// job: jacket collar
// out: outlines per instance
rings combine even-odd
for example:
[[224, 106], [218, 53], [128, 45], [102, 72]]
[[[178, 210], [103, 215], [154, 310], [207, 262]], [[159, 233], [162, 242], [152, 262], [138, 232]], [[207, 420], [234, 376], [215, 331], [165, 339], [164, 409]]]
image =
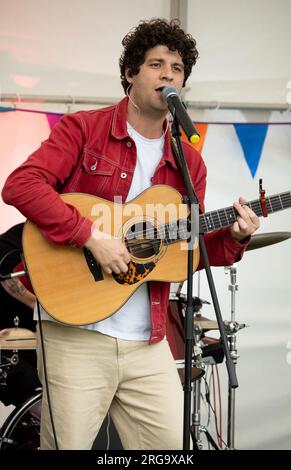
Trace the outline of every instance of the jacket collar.
[[128, 135], [126, 121], [127, 106], [128, 102], [128, 97], [124, 97], [115, 107], [113, 117], [112, 126], [111, 130], [112, 136], [119, 140], [126, 138]]
[[[127, 130], [126, 118], [128, 101], [128, 97], [124, 97], [115, 107], [113, 116], [112, 127], [111, 132], [113, 137], [119, 140], [121, 140], [129, 137]], [[163, 159], [169, 163], [170, 163], [173, 168], [177, 170], [177, 164], [171, 148], [171, 134], [170, 129], [168, 129], [165, 136], [165, 143]], [[165, 123], [166, 126], [166, 120]]]

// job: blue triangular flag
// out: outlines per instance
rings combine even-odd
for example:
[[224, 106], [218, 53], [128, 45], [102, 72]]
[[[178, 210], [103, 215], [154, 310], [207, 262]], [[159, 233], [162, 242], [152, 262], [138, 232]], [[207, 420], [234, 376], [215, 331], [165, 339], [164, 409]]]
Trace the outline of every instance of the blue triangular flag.
[[6, 107], [0, 106], [0, 112], [16, 111], [17, 110], [13, 107]]
[[260, 160], [261, 154], [268, 127], [268, 124], [235, 124], [234, 126], [242, 147], [244, 154], [246, 160], [252, 175], [254, 177]]

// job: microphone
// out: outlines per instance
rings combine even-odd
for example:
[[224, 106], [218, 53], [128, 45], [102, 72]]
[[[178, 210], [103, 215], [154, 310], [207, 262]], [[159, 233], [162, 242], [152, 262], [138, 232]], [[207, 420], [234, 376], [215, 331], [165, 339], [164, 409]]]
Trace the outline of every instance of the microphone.
[[194, 144], [199, 142], [200, 136], [195, 127], [186, 110], [184, 105], [180, 99], [178, 91], [175, 87], [166, 87], [162, 89], [161, 95], [162, 99], [167, 102], [169, 110], [174, 117], [176, 116], [179, 123], [183, 129], [189, 141]]

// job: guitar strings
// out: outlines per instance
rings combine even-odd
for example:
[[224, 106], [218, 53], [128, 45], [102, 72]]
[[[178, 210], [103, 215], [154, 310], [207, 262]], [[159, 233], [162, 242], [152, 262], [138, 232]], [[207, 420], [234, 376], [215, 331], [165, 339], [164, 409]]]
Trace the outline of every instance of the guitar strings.
[[[152, 237], [151, 239], [145, 238], [148, 234], [152, 236], [159, 230], [153, 228], [135, 232], [135, 236], [143, 235], [143, 239], [139, 239], [135, 238], [126, 240], [126, 245], [131, 251], [131, 255], [139, 254], [140, 256], [144, 253], [147, 253], [150, 248], [153, 248], [153, 244], [159, 242], [165, 241], [168, 243], [184, 240], [183, 236], [189, 235], [184, 226], [178, 227], [178, 220], [171, 224], [166, 224], [161, 227], [166, 227], [172, 230], [171, 236], [173, 233], [173, 229], [177, 225], [176, 234], [176, 238], [171, 237], [159, 238]], [[230, 216], [236, 215], [237, 212], [234, 207], [230, 206], [230, 207], [200, 215], [201, 220], [201, 224], [204, 228], [211, 227], [211, 223], [208, 219], [212, 219], [212, 224], [216, 226], [223, 226], [229, 222]], [[291, 200], [291, 192], [286, 192], [266, 198], [267, 204], [269, 205], [268, 210], [272, 212], [283, 209], [288, 207]], [[254, 210], [258, 215], [262, 215], [262, 210], [260, 200], [254, 200], [245, 204]], [[221, 222], [221, 218], [223, 215], [226, 219], [226, 221]], [[217, 219], [213, 220], [215, 216]]]
[[[231, 206], [226, 208], [206, 213], [199, 216], [201, 224], [206, 229], [209, 225], [208, 218], [212, 219], [212, 223], [218, 228], [232, 223], [232, 216], [236, 216], [237, 212], [234, 207]], [[154, 228], [134, 232], [134, 236], [137, 237], [141, 235], [145, 236], [150, 235], [152, 240], [164, 240], [168, 241], [168, 236], [156, 238], [152, 236], [155, 231], [166, 232], [162, 227], [169, 228], [173, 235], [173, 230], [177, 225], [177, 232], [178, 238], [174, 240], [171, 236], [169, 240], [177, 241], [184, 240], [179, 236], [186, 236], [188, 233], [180, 222], [180, 227], [177, 221], [161, 226], [158, 229]], [[291, 205], [291, 192], [288, 192], [268, 197], [266, 200], [269, 205], [269, 212], [281, 210], [288, 207], [287, 203]], [[254, 210], [258, 215], [262, 215], [260, 200], [255, 200], [246, 203], [246, 205]], [[136, 245], [139, 240], [135, 239], [127, 239], [128, 247], [132, 244]], [[148, 238], [141, 239], [141, 243], [145, 243]], [[221, 221], [221, 218], [225, 218], [225, 221]], [[185, 223], [186, 219], [181, 220]], [[213, 220], [215, 216], [217, 219]], [[280, 200], [274, 200], [275, 198]]]

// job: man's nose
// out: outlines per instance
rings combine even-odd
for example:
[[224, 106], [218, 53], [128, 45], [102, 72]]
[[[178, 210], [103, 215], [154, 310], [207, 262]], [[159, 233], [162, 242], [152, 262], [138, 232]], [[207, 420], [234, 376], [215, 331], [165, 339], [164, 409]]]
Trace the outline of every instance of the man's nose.
[[172, 81], [173, 79], [173, 72], [171, 66], [164, 65], [161, 70], [161, 78], [166, 80], [168, 81]]

